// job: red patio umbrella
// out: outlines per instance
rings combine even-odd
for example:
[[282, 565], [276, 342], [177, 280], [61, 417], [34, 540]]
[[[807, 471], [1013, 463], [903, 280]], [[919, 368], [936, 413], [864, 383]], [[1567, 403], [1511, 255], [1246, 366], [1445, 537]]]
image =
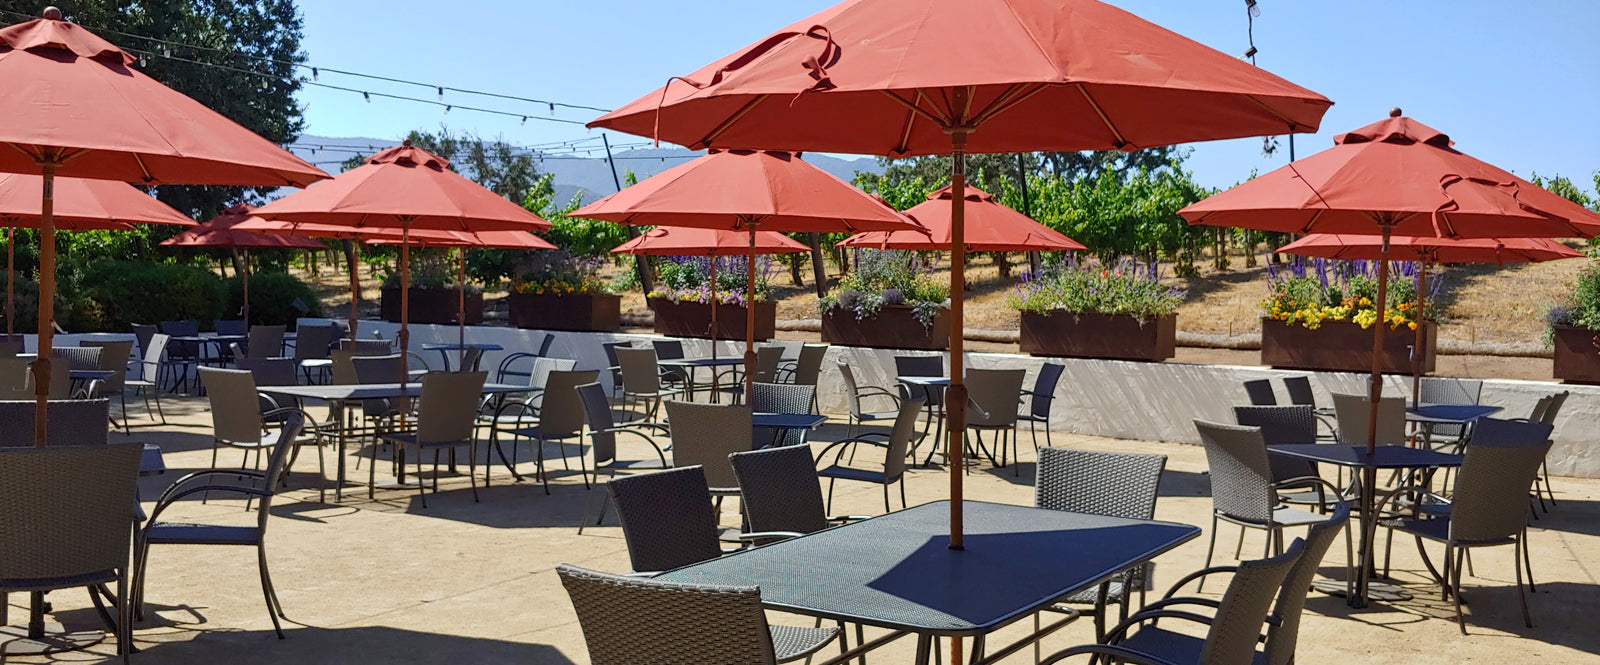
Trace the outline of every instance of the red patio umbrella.
[[[144, 192], [126, 183], [72, 178], [59, 178], [53, 183], [62, 203], [53, 210], [54, 228], [66, 230], [130, 230], [135, 223], [194, 225], [194, 221]], [[39, 228], [42, 221], [40, 192], [43, 186], [42, 176], [0, 173], [0, 225], [7, 226], [7, 288], [5, 310], [7, 336], [14, 332], [14, 228]]]
[[[1134, 149], [1193, 141], [1315, 131], [1331, 101], [1258, 68], [1095, 0], [848, 0], [779, 31], [590, 123], [597, 126], [656, 138], [694, 148], [756, 148], [873, 154], [894, 157], [952, 154], [952, 186], [965, 188], [965, 153]], [[952, 205], [951, 385], [945, 400], [952, 440], [964, 430], [967, 397], [963, 382], [964, 198]], [[956, 445], [951, 467], [951, 548], [961, 549], [962, 448]]]
[[0, 29], [0, 114], [0, 172], [41, 175], [39, 359], [35, 364], [37, 390], [36, 445], [45, 446], [55, 267], [53, 180], [58, 176], [168, 184], [263, 186], [303, 186], [328, 175], [213, 111], [133, 69], [135, 58], [80, 27], [62, 20], [61, 11], [47, 7], [43, 18]]
[[[788, 152], [737, 150], [712, 150], [706, 155], [670, 169], [573, 212], [572, 216], [636, 225], [687, 227], [740, 231], [747, 235], [747, 248], [755, 248], [759, 229], [786, 232], [821, 232], [914, 229], [916, 224], [857, 188]], [[754, 334], [755, 307], [747, 307], [745, 369], [745, 395], [752, 395], [755, 369]], [[754, 265], [747, 265], [747, 303], [755, 303]]]
[[[368, 158], [364, 165], [342, 173], [327, 181], [276, 200], [254, 211], [263, 221], [241, 223], [237, 228], [267, 230], [284, 228], [271, 222], [290, 222], [289, 228], [299, 233], [301, 224], [342, 228], [357, 236], [400, 232], [401, 327], [398, 335], [403, 371], [409, 349], [409, 249], [413, 230], [480, 232], [498, 230], [544, 231], [551, 226], [528, 210], [449, 170], [449, 161], [406, 143], [379, 152]], [[354, 300], [350, 333], [354, 335]]]
[[249, 250], [253, 248], [264, 249], [293, 249], [320, 250], [325, 248], [320, 242], [303, 235], [242, 230], [235, 228], [239, 223], [252, 219], [253, 206], [240, 203], [229, 207], [221, 214], [194, 228], [186, 230], [160, 243], [164, 246], [183, 247], [206, 247], [235, 248], [241, 250], [244, 268], [241, 274], [243, 303], [242, 317], [249, 326], [249, 285], [250, 273]]
[[[743, 233], [723, 229], [658, 227], [613, 249], [611, 253], [663, 256], [742, 256], [752, 259], [756, 255], [797, 253], [809, 251], [809, 247], [777, 232], [761, 231], [756, 233], [753, 244]], [[713, 341], [716, 337], [718, 300], [717, 296], [716, 263], [714, 259], [710, 262], [711, 316], [710, 325]], [[713, 358], [717, 357], [717, 345], [712, 343]], [[754, 309], [753, 299], [746, 302], [749, 308]]]
[[[1401, 236], [1390, 238], [1390, 257], [1418, 261], [1419, 266], [1416, 307], [1418, 321], [1422, 322], [1427, 293], [1427, 277], [1429, 265], [1439, 263], [1491, 263], [1496, 264], [1538, 262], [1571, 258], [1580, 258], [1584, 255], [1555, 240], [1544, 238], [1512, 238], [1450, 239], [1431, 237]], [[1277, 253], [1341, 260], [1383, 260], [1382, 238], [1377, 236], [1326, 234], [1308, 235], [1278, 249]], [[1420, 381], [1423, 366], [1424, 328], [1418, 324], [1412, 356], [1413, 372], [1413, 407], [1420, 405]]]
[[[1336, 145], [1178, 211], [1189, 223], [1295, 233], [1336, 233], [1380, 236], [1377, 311], [1385, 313], [1390, 251], [1393, 236], [1429, 236], [1451, 238], [1592, 237], [1600, 230], [1600, 215], [1457, 150], [1448, 136], [1403, 115], [1396, 107], [1389, 118], [1334, 138]], [[1373, 365], [1369, 385], [1370, 412], [1366, 442], [1369, 452], [1375, 449], [1379, 403], [1382, 392], [1381, 363], [1385, 325], [1374, 325]], [[1363, 474], [1362, 505], [1370, 511], [1376, 479], [1376, 468], [1368, 465]], [[1364, 603], [1367, 586], [1367, 566], [1362, 566], [1353, 603]], [[1370, 552], [1370, 527], [1363, 537]]]
[[[965, 215], [966, 227], [963, 242], [965, 252], [1048, 251], [1084, 250], [1085, 246], [1015, 210], [998, 203], [990, 194], [968, 184], [965, 197]], [[951, 250], [952, 210], [954, 202], [953, 187], [946, 187], [929, 195], [928, 200], [902, 212], [923, 225], [929, 233], [910, 231], [860, 233], [839, 242], [839, 246], [901, 249], [906, 250]]]

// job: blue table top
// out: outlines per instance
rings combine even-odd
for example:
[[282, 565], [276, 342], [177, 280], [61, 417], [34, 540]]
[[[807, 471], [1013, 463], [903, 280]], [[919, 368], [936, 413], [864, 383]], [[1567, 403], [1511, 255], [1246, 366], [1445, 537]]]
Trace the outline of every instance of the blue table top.
[[743, 365], [744, 361], [741, 357], [721, 357], [717, 358], [693, 358], [661, 359], [657, 361], [659, 365], [683, 367], [714, 367]]
[[813, 414], [797, 414], [762, 412], [752, 413], [752, 424], [757, 427], [767, 427], [781, 429], [811, 429], [817, 427], [826, 422], [826, 417]]
[[1407, 420], [1414, 422], [1440, 424], [1465, 424], [1501, 411], [1502, 407], [1479, 405], [1454, 405], [1424, 403], [1414, 408], [1407, 408]]
[[1268, 447], [1269, 452], [1292, 457], [1341, 466], [1358, 467], [1370, 466], [1385, 469], [1443, 467], [1459, 467], [1463, 456], [1431, 450], [1398, 446], [1378, 446], [1371, 455], [1364, 446], [1353, 446], [1341, 444], [1281, 444]]
[[1068, 594], [1091, 587], [1125, 569], [1155, 557], [1201, 534], [1200, 528], [1191, 525], [1090, 515], [1019, 506], [969, 501], [964, 503], [965, 550], [948, 549], [949, 503], [942, 500], [674, 570], [656, 578], [664, 581], [724, 585], [759, 586], [765, 606], [805, 615], [935, 635], [977, 635], [992, 632]]
[[487, 351], [499, 351], [504, 349], [501, 345], [490, 343], [468, 343], [464, 345], [453, 343], [446, 344], [426, 344], [421, 347], [425, 350], [432, 351], [458, 351], [464, 348], [476, 348]]
[[139, 475], [143, 476], [164, 474], [166, 470], [162, 450], [155, 444], [144, 444], [141, 457]]

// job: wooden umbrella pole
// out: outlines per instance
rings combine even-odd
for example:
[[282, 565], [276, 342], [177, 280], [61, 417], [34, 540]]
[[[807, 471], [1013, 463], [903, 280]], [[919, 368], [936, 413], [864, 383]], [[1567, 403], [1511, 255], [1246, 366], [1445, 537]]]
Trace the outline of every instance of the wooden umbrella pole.
[[241, 274], [242, 282], [242, 296], [243, 300], [242, 311], [242, 317], [247, 331], [250, 324], [249, 309], [250, 309], [249, 288], [249, 283], [251, 270], [249, 248], [241, 248], [243, 262]]
[[463, 372], [468, 371], [464, 364], [465, 358], [465, 258], [466, 247], [459, 248], [458, 279], [458, 368]]
[[348, 314], [349, 338], [352, 342], [352, 346], [357, 337], [358, 309], [360, 298], [360, 291], [358, 267], [359, 259], [359, 241], [355, 239], [348, 239], [346, 249], [347, 269], [348, 267], [351, 295], [351, 302]]
[[1430, 351], [1424, 347], [1425, 333], [1424, 309], [1426, 301], [1427, 275], [1430, 264], [1429, 258], [1423, 257], [1419, 264], [1419, 276], [1415, 303], [1417, 308], [1413, 314], [1416, 322], [1415, 339], [1411, 356], [1413, 367], [1413, 408], [1420, 406], [1420, 381], [1422, 377], [1425, 360], [1424, 354]]
[[[1390, 244], [1393, 226], [1388, 220], [1380, 220], [1382, 235], [1378, 273], [1377, 297], [1375, 304], [1377, 318], [1374, 323], [1372, 366], [1369, 382], [1369, 407], [1366, 443], [1369, 456], [1375, 452], [1379, 413], [1383, 382], [1382, 376], [1385, 318], [1389, 272]], [[1376, 525], [1374, 508], [1377, 467], [1369, 463], [1364, 465], [1361, 492], [1363, 526], [1361, 568], [1357, 574], [1354, 606], [1364, 607], [1372, 571], [1373, 547]]]
[[14, 332], [14, 286], [15, 272], [14, 267], [15, 227], [7, 226], [7, 288], [5, 308], [6, 330], [8, 340]]
[[[963, 331], [963, 305], [965, 252], [964, 242], [965, 156], [968, 128], [956, 128], [952, 133], [952, 187], [951, 232], [950, 314], [951, 320], [949, 351], [950, 383], [946, 392], [944, 406], [947, 416], [947, 457], [950, 463], [950, 520], [949, 549], [964, 550], [963, 499], [965, 413], [968, 397], [964, 384]], [[964, 106], [967, 88], [956, 88], [956, 108]], [[951, 663], [959, 663], [959, 653], [953, 651]], [[953, 640], [954, 650], [959, 650], [959, 638]]]
[[[402, 219], [402, 237], [400, 265], [401, 279], [401, 293], [400, 328], [397, 334], [401, 359], [401, 373], [400, 378], [403, 395], [409, 383], [409, 330], [408, 326], [409, 316], [409, 286], [410, 282], [409, 257], [409, 243], [411, 218]], [[403, 412], [409, 407], [409, 400], [402, 396], [400, 400]]]
[[42, 171], [42, 190], [39, 261], [38, 335], [34, 373], [36, 401], [35, 427], [36, 447], [46, 447], [48, 431], [48, 404], [50, 387], [55, 283], [55, 228], [53, 216], [53, 188], [56, 169], [59, 164], [55, 159], [47, 157], [39, 160]]
[[[709, 273], [710, 277], [710, 316], [711, 320], [710, 333], [712, 356], [714, 361], [718, 356], [718, 338], [717, 333], [718, 329], [717, 322], [718, 306], [716, 272], [716, 256], [713, 254], [708, 257], [710, 261]], [[714, 366], [711, 371], [717, 372]]]
[[757, 221], [750, 221], [747, 225], [750, 253], [747, 257], [747, 291], [746, 314], [745, 389], [744, 398], [747, 405], [753, 404], [753, 388], [755, 375], [756, 355], [754, 349], [756, 298], [753, 258], [755, 254]]

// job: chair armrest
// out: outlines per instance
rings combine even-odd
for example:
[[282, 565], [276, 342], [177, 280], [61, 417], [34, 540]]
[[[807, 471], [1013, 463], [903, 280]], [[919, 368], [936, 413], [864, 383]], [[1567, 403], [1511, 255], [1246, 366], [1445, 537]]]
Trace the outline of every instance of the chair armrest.
[[1105, 643], [1114, 644], [1124, 639], [1128, 630], [1143, 622], [1166, 618], [1190, 621], [1209, 626], [1214, 622], [1214, 618], [1183, 611], [1167, 609], [1140, 610], [1105, 633], [1103, 639]]
[[1172, 598], [1180, 588], [1191, 582], [1196, 581], [1208, 575], [1226, 573], [1231, 574], [1237, 572], [1238, 566], [1217, 566], [1199, 570], [1191, 573], [1182, 578], [1171, 586], [1167, 592], [1163, 595], [1163, 599]]
[[759, 541], [772, 541], [785, 540], [800, 537], [806, 534], [797, 532], [779, 531], [773, 531], [769, 532], [756, 532], [742, 533], [738, 535], [739, 541], [743, 543], [764, 544]]
[[[1405, 485], [1394, 489], [1386, 493], [1376, 501], [1374, 508], [1375, 514], [1381, 516], [1386, 505], [1397, 499], [1403, 494], [1411, 494], [1416, 495], [1420, 498], [1434, 498], [1446, 504], [1452, 503], [1449, 498], [1435, 493], [1426, 487], [1415, 485]], [[1419, 501], [1413, 505], [1421, 505]]]
[[1115, 645], [1101, 644], [1092, 644], [1073, 647], [1059, 652], [1042, 661], [1041, 665], [1052, 665], [1072, 656], [1088, 654], [1096, 656], [1091, 662], [1097, 661], [1099, 656], [1106, 656], [1108, 660], [1137, 665], [1177, 665], [1169, 661], [1158, 657]]
[[177, 492], [173, 492], [171, 487], [162, 497], [155, 508], [146, 519], [146, 525], [155, 525], [160, 514], [169, 506], [185, 497], [202, 492], [229, 492], [258, 497], [272, 496], [272, 492], [258, 488], [233, 485], [212, 485], [208, 484], [189, 487]]
[[850, 438], [836, 441], [830, 444], [819, 453], [815, 459], [819, 464], [827, 456], [829, 452], [836, 448], [840, 449], [837, 457], [842, 457], [847, 446], [858, 444], [863, 444], [887, 449], [890, 445], [886, 442], [860, 438]]
[[1200, 597], [1184, 596], [1166, 597], [1148, 604], [1141, 608], [1139, 612], [1153, 611], [1181, 605], [1198, 605], [1215, 610], [1220, 608], [1220, 600]]
[[868, 519], [872, 516], [864, 515], [847, 515], [845, 516], [827, 516], [826, 520], [830, 522], [836, 522], [841, 524]]

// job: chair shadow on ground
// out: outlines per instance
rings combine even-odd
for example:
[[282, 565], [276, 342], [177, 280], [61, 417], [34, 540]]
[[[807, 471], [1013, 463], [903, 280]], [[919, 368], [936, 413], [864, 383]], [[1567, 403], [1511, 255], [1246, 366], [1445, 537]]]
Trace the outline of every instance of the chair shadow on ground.
[[157, 641], [141, 639], [136, 626], [135, 646], [142, 651], [133, 659], [171, 664], [228, 663], [236, 665], [298, 663], [404, 663], [453, 665], [457, 663], [472, 663], [476, 665], [571, 665], [572, 661], [553, 646], [548, 645], [407, 630], [389, 627], [324, 628], [320, 627], [295, 627], [292, 623], [285, 625], [286, 639], [278, 640], [271, 630], [245, 631], [204, 630], [188, 639]]
[[[1600, 501], [1586, 501], [1568, 498], [1560, 498], [1558, 492], [1557, 504], [1550, 506], [1547, 498], [1546, 503], [1550, 512], [1539, 512], [1536, 519], [1529, 522], [1530, 528], [1600, 537]], [[1557, 478], [1554, 483], [1558, 489], [1561, 479]]]

